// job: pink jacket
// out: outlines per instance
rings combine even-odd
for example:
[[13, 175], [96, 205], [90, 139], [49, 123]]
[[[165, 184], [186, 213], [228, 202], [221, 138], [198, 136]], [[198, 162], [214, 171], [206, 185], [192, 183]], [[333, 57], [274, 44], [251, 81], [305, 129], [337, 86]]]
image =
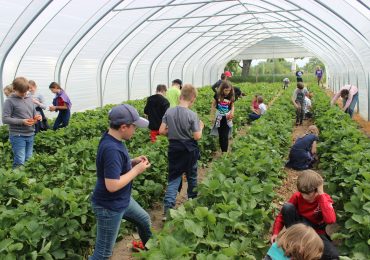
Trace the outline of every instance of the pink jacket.
[[331, 102], [333, 105], [340, 96], [340, 94], [341, 90], [346, 89], [350, 90], [349, 91], [349, 95], [345, 105], [343, 108], [343, 110], [346, 110], [350, 105], [352, 101], [354, 95], [358, 93], [358, 88], [356, 86], [352, 85], [344, 85], [340, 90], [340, 91], [335, 94]]

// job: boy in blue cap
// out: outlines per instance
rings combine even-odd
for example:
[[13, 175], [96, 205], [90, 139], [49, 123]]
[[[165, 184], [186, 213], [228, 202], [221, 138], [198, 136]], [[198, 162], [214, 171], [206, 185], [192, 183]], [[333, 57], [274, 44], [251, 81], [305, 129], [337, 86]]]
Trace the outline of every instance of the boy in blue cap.
[[152, 234], [150, 229], [151, 225], [150, 217], [146, 211], [131, 197], [132, 180], [151, 166], [146, 156], [140, 156], [131, 160], [126, 147], [122, 141], [131, 139], [135, 131], [136, 127], [144, 128], [148, 127], [148, 121], [140, 116], [135, 108], [127, 104], [123, 104], [112, 108], [109, 114], [109, 130], [103, 134], [99, 144], [96, 160], [97, 176], [97, 182], [92, 197], [92, 205], [97, 221], [97, 235], [94, 253], [89, 259], [96, 260], [108, 259], [112, 254], [113, 249], [119, 230], [122, 218], [127, 220], [133, 223], [137, 226], [139, 235], [142, 243], [134, 243], [134, 247], [138, 247], [144, 250], [144, 245], [148, 241]]

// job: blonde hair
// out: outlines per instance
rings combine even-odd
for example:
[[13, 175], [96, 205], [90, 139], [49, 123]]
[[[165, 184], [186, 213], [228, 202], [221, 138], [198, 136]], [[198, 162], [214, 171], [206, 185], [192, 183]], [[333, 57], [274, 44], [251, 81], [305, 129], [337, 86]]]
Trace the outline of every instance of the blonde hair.
[[29, 89], [29, 82], [26, 78], [22, 77], [18, 77], [14, 79], [12, 83], [14, 91], [17, 91], [21, 93], [26, 93]]
[[182, 87], [181, 92], [181, 96], [180, 96], [183, 100], [187, 101], [191, 101], [194, 100], [192, 99], [197, 97], [197, 91], [195, 87], [193, 85], [189, 84], [186, 84]]
[[13, 91], [14, 93], [13, 85], [11, 84], [6, 86], [5, 86], [3, 90], [4, 94], [7, 96], [9, 96]]
[[319, 129], [314, 125], [310, 125], [308, 128], [306, 133], [309, 134], [313, 134], [317, 136], [319, 135]]
[[284, 250], [286, 256], [293, 258], [291, 259], [307, 260], [311, 260], [320, 259], [322, 255], [324, 247], [322, 240], [313, 228], [302, 224], [295, 224], [280, 233], [277, 238], [277, 245]]
[[306, 194], [317, 191], [317, 188], [322, 185], [323, 185], [323, 179], [321, 175], [316, 172], [312, 170], [303, 170], [305, 171], [301, 171], [300, 175], [298, 176], [297, 183], [297, 188], [299, 192]]

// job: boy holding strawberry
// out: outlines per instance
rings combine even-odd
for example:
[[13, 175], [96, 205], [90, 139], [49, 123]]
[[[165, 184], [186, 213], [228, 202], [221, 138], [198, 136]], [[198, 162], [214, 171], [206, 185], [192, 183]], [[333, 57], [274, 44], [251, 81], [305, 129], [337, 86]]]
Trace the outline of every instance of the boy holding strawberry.
[[14, 92], [6, 100], [4, 104], [2, 119], [3, 123], [9, 125], [9, 137], [14, 156], [13, 165], [13, 169], [23, 164], [32, 156], [35, 127], [36, 122], [42, 119], [40, 115], [36, 111], [36, 109], [31, 97], [26, 95], [29, 89], [29, 81], [23, 77], [17, 77], [12, 83]]

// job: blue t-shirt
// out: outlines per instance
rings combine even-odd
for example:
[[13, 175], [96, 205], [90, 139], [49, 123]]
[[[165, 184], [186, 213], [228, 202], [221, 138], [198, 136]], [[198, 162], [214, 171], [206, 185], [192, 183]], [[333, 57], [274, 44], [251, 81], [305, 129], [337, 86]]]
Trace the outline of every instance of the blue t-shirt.
[[118, 212], [123, 211], [128, 205], [130, 201], [132, 182], [131, 182], [121, 189], [115, 192], [110, 192], [106, 189], [105, 182], [105, 178], [110, 179], [120, 179], [120, 176], [131, 170], [131, 160], [124, 144], [120, 141], [110, 135], [106, 131], [103, 135], [100, 141], [97, 153], [96, 161], [97, 173], [97, 182], [92, 197], [92, 201], [96, 204], [107, 209]]
[[273, 243], [269, 250], [268, 249], [267, 255], [271, 257], [271, 259], [276, 260], [289, 260], [290, 258], [285, 255], [285, 253], [282, 248], [278, 247], [277, 243]]
[[316, 70], [315, 75], [316, 73], [316, 77], [320, 77], [321, 78], [323, 74], [323, 70], [319, 69], [321, 70]]
[[296, 73], [296, 77], [299, 78], [301, 78], [303, 76], [303, 72], [301, 71], [297, 71]]

